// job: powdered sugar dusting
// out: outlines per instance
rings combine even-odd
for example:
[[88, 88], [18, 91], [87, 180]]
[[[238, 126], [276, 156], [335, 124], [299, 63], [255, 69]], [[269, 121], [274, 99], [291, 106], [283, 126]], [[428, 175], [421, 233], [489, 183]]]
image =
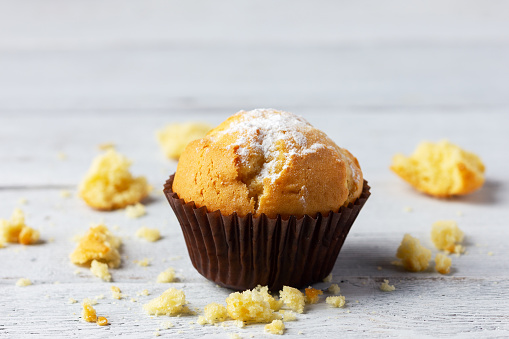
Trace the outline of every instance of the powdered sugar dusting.
[[225, 130], [220, 134], [237, 134], [237, 139], [231, 146], [237, 146], [237, 153], [240, 157], [242, 163], [247, 164], [249, 156], [254, 152], [260, 152], [263, 156], [265, 160], [264, 165], [259, 174], [259, 178], [268, 178], [273, 182], [279, 175], [275, 170], [279, 154], [278, 145], [282, 140], [286, 147], [283, 169], [287, 167], [293, 155], [312, 153], [325, 145], [316, 143], [309, 145], [307, 138], [301, 131], [313, 128], [306, 120], [299, 116], [287, 112], [270, 109], [258, 109], [250, 111], [241, 111], [235, 114], [241, 118], [234, 122]]

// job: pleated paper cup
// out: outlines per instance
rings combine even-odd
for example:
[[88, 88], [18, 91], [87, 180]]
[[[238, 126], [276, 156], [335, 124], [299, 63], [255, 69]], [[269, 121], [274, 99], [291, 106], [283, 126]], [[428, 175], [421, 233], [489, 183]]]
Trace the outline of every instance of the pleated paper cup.
[[322, 216], [319, 212], [315, 218], [307, 215], [297, 218], [293, 216], [285, 220], [280, 217], [270, 218], [263, 214], [256, 217], [250, 214], [241, 218], [235, 213], [223, 216], [220, 211], [208, 212], [206, 207], [196, 208], [194, 202], [184, 202], [172, 189], [174, 174], [164, 184], [164, 192], [179, 221], [184, 236], [191, 261], [198, 272], [206, 278], [222, 286], [237, 290], [251, 289], [259, 285], [268, 286], [269, 290], [276, 291], [285, 285], [299, 288], [323, 280], [332, 270], [340, 250], [351, 227], [361, 209], [370, 195], [368, 183], [364, 181], [362, 194], [355, 202], [340, 208], [338, 212], [331, 212], [326, 216]]

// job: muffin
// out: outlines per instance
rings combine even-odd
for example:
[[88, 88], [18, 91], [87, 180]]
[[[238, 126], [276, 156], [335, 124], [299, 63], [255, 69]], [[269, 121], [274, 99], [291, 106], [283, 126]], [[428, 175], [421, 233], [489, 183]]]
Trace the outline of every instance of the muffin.
[[237, 289], [253, 288], [259, 284], [275, 289], [288, 285], [299, 287], [322, 279], [330, 273], [347, 233], [369, 194], [369, 187], [365, 181], [357, 159], [348, 151], [339, 147], [329, 138], [302, 118], [291, 113], [269, 109], [259, 109], [251, 111], [241, 111], [229, 118], [202, 138], [189, 143], [180, 158], [176, 173], [166, 183], [164, 191], [180, 222], [193, 264], [201, 274], [221, 285]]

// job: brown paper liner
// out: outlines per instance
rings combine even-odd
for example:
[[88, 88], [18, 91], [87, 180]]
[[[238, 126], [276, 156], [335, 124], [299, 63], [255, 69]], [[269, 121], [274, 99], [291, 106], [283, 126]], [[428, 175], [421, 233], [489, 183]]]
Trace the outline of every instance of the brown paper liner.
[[301, 287], [323, 280], [332, 270], [340, 250], [351, 227], [359, 212], [370, 195], [368, 183], [364, 181], [362, 194], [354, 203], [341, 207], [337, 213], [331, 212], [325, 217], [318, 213], [314, 219], [308, 215], [298, 218], [292, 216], [287, 220], [283, 220], [279, 215], [275, 218], [269, 218], [264, 214], [254, 218], [251, 214], [239, 218], [236, 213], [229, 215], [222, 215], [219, 210], [208, 213], [206, 207], [196, 208], [194, 202], [187, 203], [172, 191], [174, 174], [167, 181], [163, 190], [180, 223], [190, 257], [194, 267], [206, 278], [222, 286], [238, 290], [252, 289], [258, 285], [267, 286], [273, 291], [281, 289], [283, 285]]

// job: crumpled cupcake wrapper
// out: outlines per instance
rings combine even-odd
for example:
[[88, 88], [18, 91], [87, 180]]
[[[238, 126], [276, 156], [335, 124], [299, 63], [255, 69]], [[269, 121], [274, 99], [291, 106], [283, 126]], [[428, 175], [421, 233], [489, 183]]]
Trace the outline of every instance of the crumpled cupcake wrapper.
[[164, 192], [180, 223], [191, 261], [198, 272], [208, 279], [222, 286], [236, 290], [252, 289], [258, 285], [268, 286], [269, 290], [276, 291], [285, 285], [299, 288], [324, 279], [332, 270], [345, 239], [355, 219], [370, 195], [369, 186], [365, 180], [362, 194], [355, 202], [341, 208], [337, 213], [331, 212], [325, 217], [319, 214], [314, 218], [307, 215], [299, 218], [292, 216], [286, 221], [279, 216], [275, 218], [269, 218], [264, 214], [254, 218], [251, 214], [241, 218], [235, 213], [223, 216], [220, 211], [208, 212], [205, 206], [197, 209], [193, 201], [187, 203], [172, 191], [174, 175], [171, 175], [164, 186]]

